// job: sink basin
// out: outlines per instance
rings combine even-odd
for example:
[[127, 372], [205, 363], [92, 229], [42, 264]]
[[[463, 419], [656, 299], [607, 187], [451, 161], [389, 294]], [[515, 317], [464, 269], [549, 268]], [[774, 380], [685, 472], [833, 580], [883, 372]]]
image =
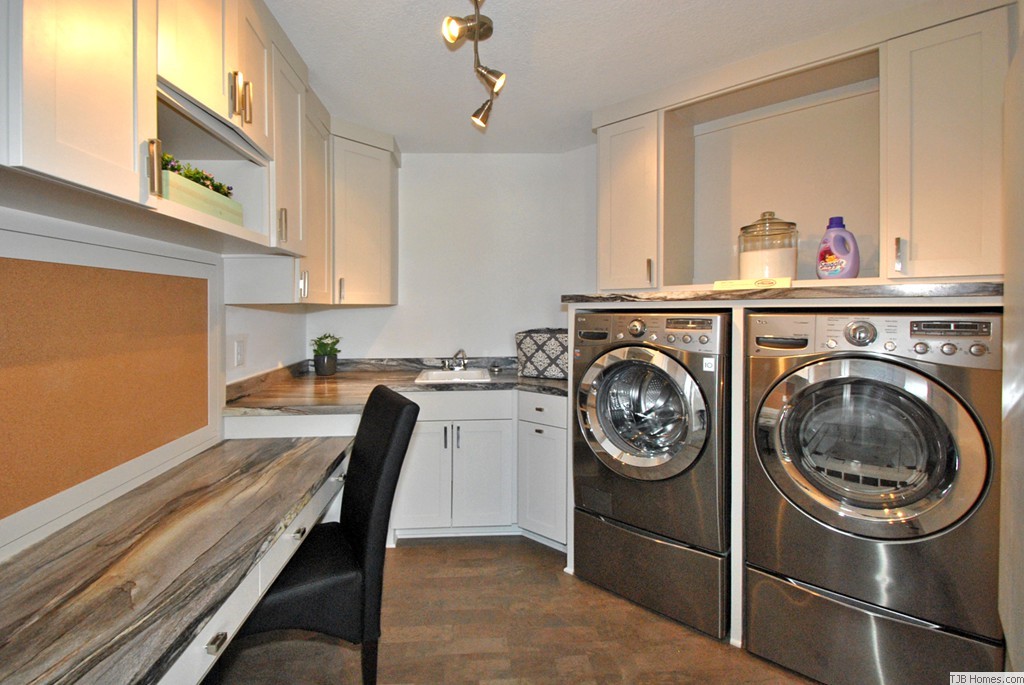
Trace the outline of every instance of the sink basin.
[[416, 383], [470, 383], [487, 382], [491, 381], [490, 374], [487, 369], [477, 368], [469, 368], [471, 369], [455, 370], [432, 369], [422, 371], [415, 380]]

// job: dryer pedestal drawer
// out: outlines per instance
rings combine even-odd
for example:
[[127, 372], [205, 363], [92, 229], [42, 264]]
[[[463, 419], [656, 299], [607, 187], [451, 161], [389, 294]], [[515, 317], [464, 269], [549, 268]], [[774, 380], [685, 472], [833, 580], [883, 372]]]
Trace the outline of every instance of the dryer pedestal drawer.
[[746, 648], [753, 653], [812, 678], [835, 685], [873, 685], [947, 682], [951, 672], [994, 672], [1004, 670], [1004, 649], [1000, 647], [891, 615], [840, 601], [815, 591], [748, 567], [745, 573], [746, 608], [743, 633]]
[[714, 555], [647, 535], [576, 508], [574, 519], [575, 550], [574, 574], [641, 605], [720, 639], [727, 633], [728, 582], [728, 557]]

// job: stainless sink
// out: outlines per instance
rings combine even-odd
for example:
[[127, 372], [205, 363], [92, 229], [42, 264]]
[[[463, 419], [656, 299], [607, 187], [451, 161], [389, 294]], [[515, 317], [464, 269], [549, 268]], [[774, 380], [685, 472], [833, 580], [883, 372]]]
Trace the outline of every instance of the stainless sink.
[[491, 378], [487, 369], [477, 368], [468, 368], [470, 369], [455, 370], [433, 369], [422, 371], [415, 380], [415, 383], [469, 383], [490, 382]]

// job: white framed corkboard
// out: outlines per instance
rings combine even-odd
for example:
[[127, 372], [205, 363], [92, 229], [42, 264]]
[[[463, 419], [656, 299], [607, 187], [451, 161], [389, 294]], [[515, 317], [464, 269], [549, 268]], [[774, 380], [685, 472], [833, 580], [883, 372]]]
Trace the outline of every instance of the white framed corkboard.
[[206, 279], [0, 257], [0, 470], [0, 519], [201, 428], [208, 424], [209, 332], [208, 283]]

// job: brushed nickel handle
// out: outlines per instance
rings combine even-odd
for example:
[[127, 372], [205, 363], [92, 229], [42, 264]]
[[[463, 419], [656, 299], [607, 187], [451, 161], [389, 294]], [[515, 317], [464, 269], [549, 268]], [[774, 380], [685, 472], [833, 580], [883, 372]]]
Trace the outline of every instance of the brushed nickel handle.
[[162, 171], [162, 141], [157, 138], [148, 139], [148, 156], [147, 173], [149, 176], [149, 189], [150, 193], [158, 196], [163, 197], [164, 193]]
[[345, 281], [344, 277], [338, 278], [338, 297], [339, 303], [345, 299]]
[[303, 526], [299, 528], [294, 532], [292, 534], [292, 538], [297, 541], [301, 541], [306, 536], [307, 532], [307, 528]]
[[279, 242], [288, 242], [288, 227], [287, 208], [283, 207], [278, 210], [278, 238]]
[[903, 239], [898, 236], [895, 240], [895, 250], [894, 271], [901, 273], [904, 271], [903, 258]]
[[234, 71], [229, 73], [230, 83], [230, 108], [233, 115], [244, 115], [245, 109], [244, 97], [243, 93], [245, 86], [244, 76], [241, 71]]
[[246, 81], [244, 87], [244, 123], [249, 124], [253, 123], [253, 85], [252, 81]]
[[646, 261], [647, 279], [649, 284], [653, 285], [653, 259], [649, 257]]
[[228, 635], [226, 632], [217, 632], [214, 636], [207, 644], [205, 649], [208, 655], [215, 655], [219, 654], [227, 643]]

